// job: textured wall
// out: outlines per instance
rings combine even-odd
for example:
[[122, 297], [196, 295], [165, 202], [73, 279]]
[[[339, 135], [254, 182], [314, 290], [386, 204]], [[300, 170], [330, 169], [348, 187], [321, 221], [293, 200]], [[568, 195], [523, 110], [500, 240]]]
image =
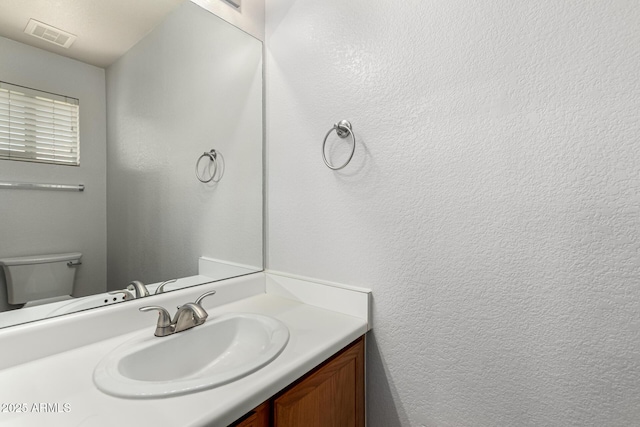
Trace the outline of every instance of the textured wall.
[[[268, 191], [268, 269], [374, 288], [374, 331], [368, 345], [368, 413], [370, 426], [637, 426], [640, 422], [640, 86], [640, 8], [635, 1], [472, 1], [266, 0]], [[329, 171], [320, 160], [322, 138], [335, 121], [350, 118], [359, 139], [353, 163], [340, 172]], [[332, 137], [329, 152], [336, 164], [344, 157], [344, 147]]]
[[[186, 2], [158, 27], [107, 70], [108, 128], [108, 284], [111, 289], [124, 287], [130, 280], [139, 279], [146, 283], [197, 274], [198, 257], [203, 256], [262, 268], [262, 138], [263, 134], [262, 97], [262, 43], [192, 3]], [[221, 151], [225, 162], [224, 176], [218, 184], [198, 182], [193, 170], [200, 155], [211, 148]]]
[[[19, 182], [36, 182], [60, 184], [86, 184], [85, 192], [14, 190], [0, 190], [0, 257], [7, 257], [72, 252], [81, 252], [83, 265], [77, 269], [74, 291], [75, 297], [106, 291], [106, 138], [105, 73], [102, 69], [4, 38], [0, 38], [0, 80], [15, 84], [78, 98], [80, 103], [80, 166], [76, 167], [4, 160], [0, 160], [0, 181]], [[0, 312], [8, 306], [3, 273], [0, 274]]]

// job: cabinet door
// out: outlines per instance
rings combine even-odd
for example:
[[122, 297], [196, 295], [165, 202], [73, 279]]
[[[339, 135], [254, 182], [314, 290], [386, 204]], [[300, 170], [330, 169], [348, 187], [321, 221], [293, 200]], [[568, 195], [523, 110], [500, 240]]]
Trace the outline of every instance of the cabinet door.
[[228, 427], [259, 427], [258, 423], [257, 425], [258, 420], [257, 413], [253, 412], [252, 412], [247, 415], [248, 416], [243, 417], [241, 421], [238, 421], [230, 426]]
[[307, 377], [274, 400], [273, 408], [274, 422], [274, 427], [364, 427], [364, 340], [361, 338], [355, 342], [335, 357], [320, 367]]
[[252, 411], [228, 427], [270, 427], [270, 402], [265, 402], [257, 408]]

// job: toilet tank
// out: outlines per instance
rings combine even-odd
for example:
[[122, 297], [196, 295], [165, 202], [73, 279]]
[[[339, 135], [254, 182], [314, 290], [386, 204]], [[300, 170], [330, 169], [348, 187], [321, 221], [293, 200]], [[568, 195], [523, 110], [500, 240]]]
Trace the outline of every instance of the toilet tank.
[[68, 295], [72, 295], [76, 268], [82, 255], [81, 253], [63, 253], [65, 254], [42, 255], [18, 257], [0, 259], [0, 264], [3, 268], [5, 275], [8, 300], [9, 304], [21, 304], [41, 299]]

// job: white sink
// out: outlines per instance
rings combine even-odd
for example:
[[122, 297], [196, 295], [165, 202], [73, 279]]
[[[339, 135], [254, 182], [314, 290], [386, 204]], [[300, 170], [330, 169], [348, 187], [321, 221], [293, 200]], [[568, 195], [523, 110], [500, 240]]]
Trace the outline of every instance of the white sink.
[[289, 329], [279, 320], [258, 314], [236, 313], [208, 319], [203, 325], [165, 337], [155, 337], [153, 328], [116, 348], [99, 363], [94, 372], [94, 382], [101, 391], [114, 396], [139, 399], [177, 396], [216, 387], [244, 377], [265, 366], [279, 355], [289, 340]]

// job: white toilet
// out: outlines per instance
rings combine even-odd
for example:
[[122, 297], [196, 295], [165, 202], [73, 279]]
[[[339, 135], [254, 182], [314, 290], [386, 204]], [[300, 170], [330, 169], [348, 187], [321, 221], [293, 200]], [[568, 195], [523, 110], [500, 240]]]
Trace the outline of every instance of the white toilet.
[[76, 268], [80, 263], [82, 253], [65, 253], [63, 254], [43, 255], [7, 258], [0, 259], [0, 264], [3, 268], [5, 275], [8, 300], [9, 304], [17, 304], [36, 305], [39, 300], [55, 298], [60, 299], [69, 298], [73, 291]]

